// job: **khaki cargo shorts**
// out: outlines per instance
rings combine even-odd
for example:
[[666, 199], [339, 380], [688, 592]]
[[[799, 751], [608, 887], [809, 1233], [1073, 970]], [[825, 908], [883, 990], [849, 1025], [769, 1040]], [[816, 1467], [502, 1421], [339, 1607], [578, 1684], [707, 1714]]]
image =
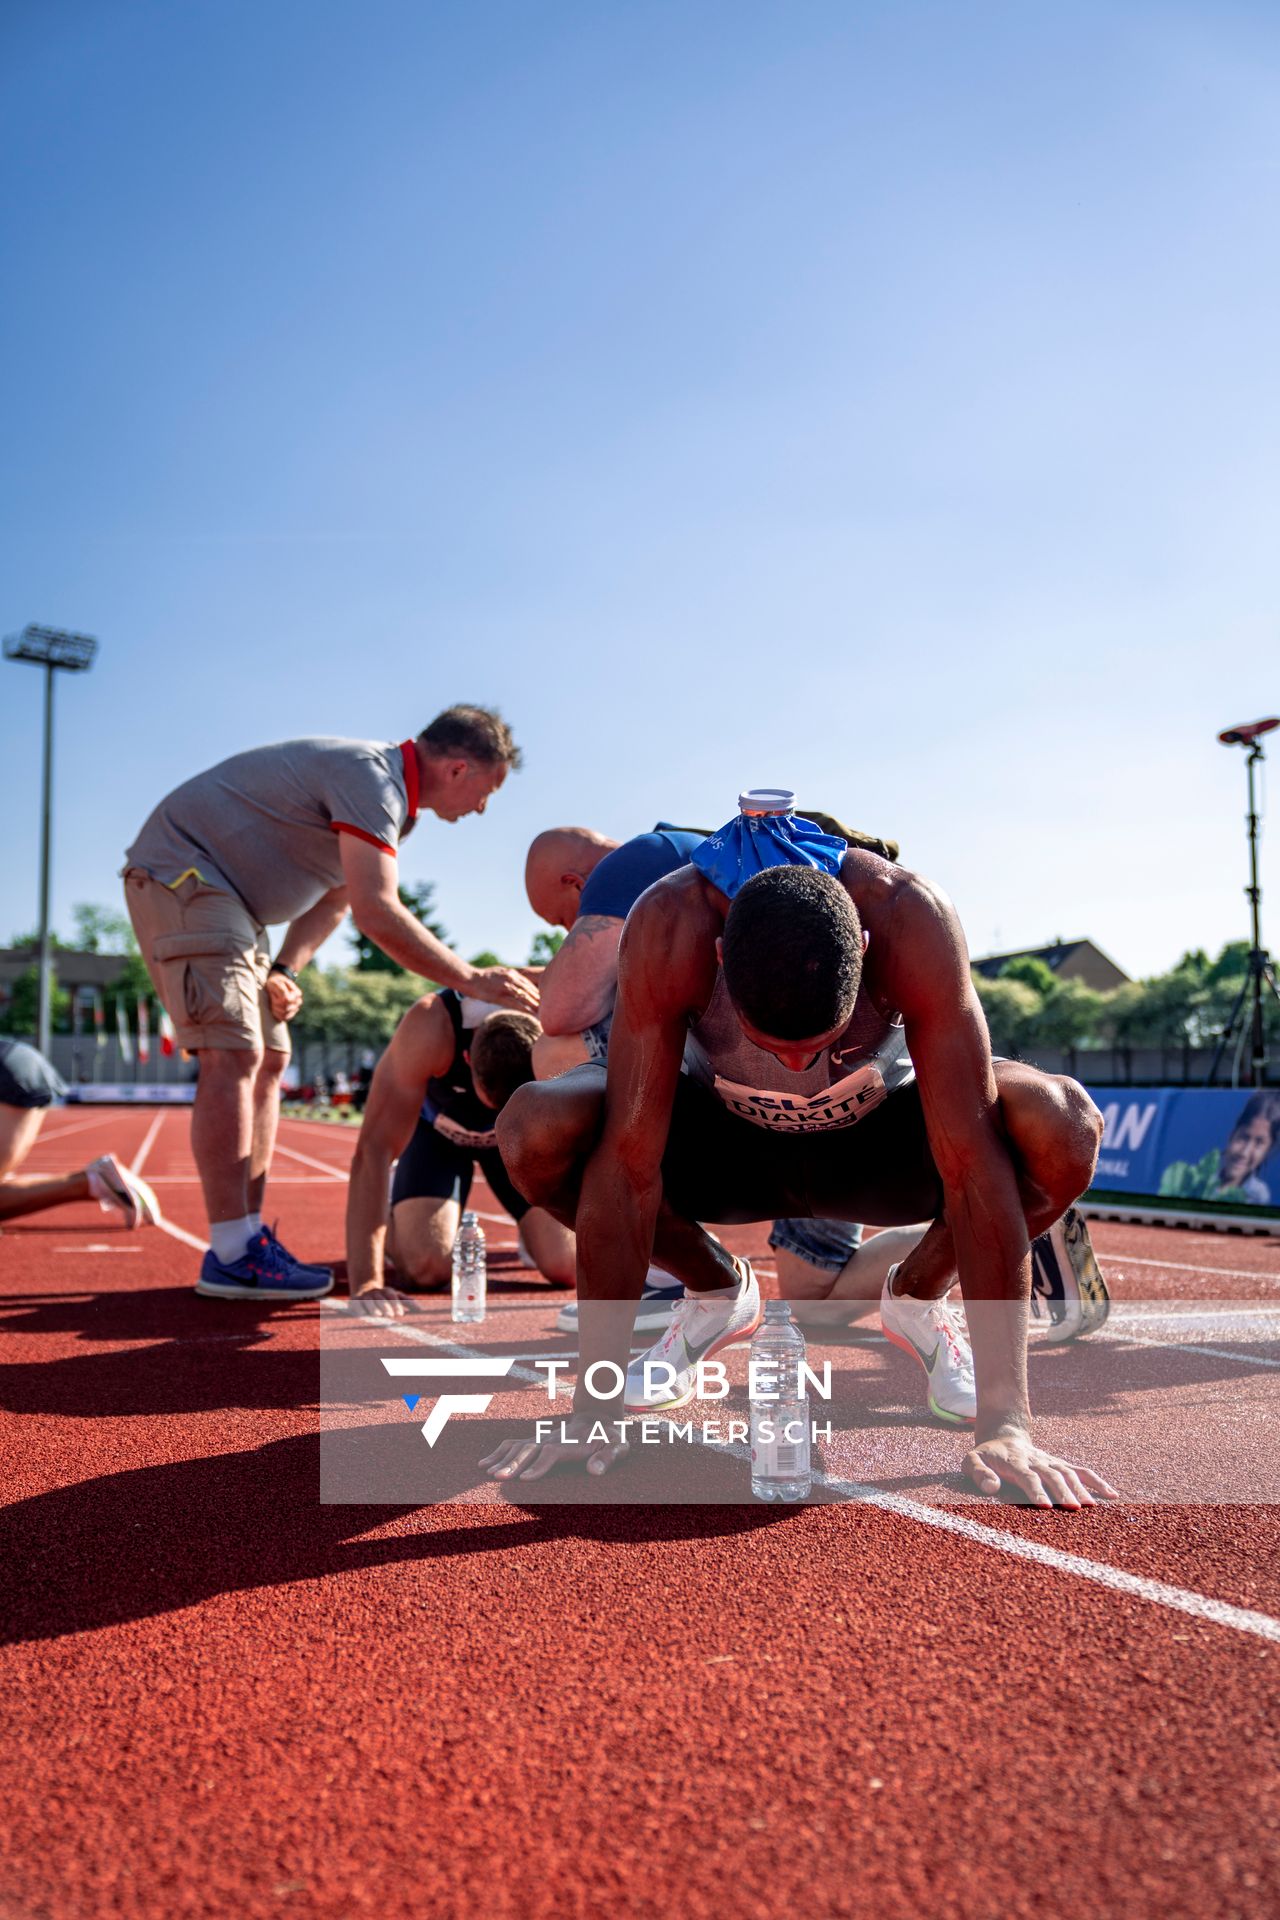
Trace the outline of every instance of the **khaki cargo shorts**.
[[172, 889], [137, 868], [129, 868], [124, 876], [126, 905], [151, 981], [174, 1024], [179, 1047], [192, 1052], [208, 1049], [291, 1052], [288, 1026], [273, 1015], [265, 991], [270, 964], [268, 936], [234, 895], [189, 876]]

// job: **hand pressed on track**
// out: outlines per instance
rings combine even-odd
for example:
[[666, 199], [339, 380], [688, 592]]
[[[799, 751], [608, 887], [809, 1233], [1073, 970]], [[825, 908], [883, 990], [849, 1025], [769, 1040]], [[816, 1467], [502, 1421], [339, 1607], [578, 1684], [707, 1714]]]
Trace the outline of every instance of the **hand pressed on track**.
[[351, 1296], [350, 1304], [353, 1311], [368, 1317], [381, 1318], [398, 1318], [413, 1310], [412, 1303], [408, 1296], [388, 1286], [369, 1288], [362, 1292]]
[[[622, 1437], [611, 1440], [598, 1438], [588, 1443], [586, 1437], [594, 1425], [602, 1424], [607, 1428], [613, 1424], [598, 1413], [575, 1413], [562, 1423], [568, 1438], [540, 1441], [535, 1438], [503, 1442], [479, 1462], [491, 1478], [531, 1480], [540, 1478], [560, 1465], [578, 1466], [594, 1476], [602, 1475], [629, 1450]], [[562, 1422], [554, 1422], [558, 1432]]]
[[992, 1495], [1007, 1494], [1020, 1504], [1075, 1509], [1120, 1498], [1118, 1491], [1094, 1471], [1038, 1449], [1024, 1430], [1012, 1427], [975, 1446], [965, 1458], [965, 1471], [980, 1491]]

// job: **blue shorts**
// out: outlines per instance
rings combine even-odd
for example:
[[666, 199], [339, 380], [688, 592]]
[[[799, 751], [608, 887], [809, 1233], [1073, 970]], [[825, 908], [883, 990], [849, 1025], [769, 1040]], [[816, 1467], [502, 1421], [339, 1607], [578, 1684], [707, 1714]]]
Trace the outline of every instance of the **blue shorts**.
[[863, 1229], [862, 1224], [832, 1219], [796, 1217], [774, 1220], [768, 1246], [776, 1250], [785, 1250], [823, 1272], [835, 1277], [862, 1243]]
[[64, 1096], [67, 1090], [65, 1083], [47, 1059], [31, 1045], [17, 1040], [0, 1039], [0, 1105], [21, 1109], [44, 1109]]
[[585, 1029], [581, 1035], [589, 1060], [597, 1064], [603, 1065], [607, 1063], [608, 1044], [613, 1017], [611, 1012], [604, 1020]]

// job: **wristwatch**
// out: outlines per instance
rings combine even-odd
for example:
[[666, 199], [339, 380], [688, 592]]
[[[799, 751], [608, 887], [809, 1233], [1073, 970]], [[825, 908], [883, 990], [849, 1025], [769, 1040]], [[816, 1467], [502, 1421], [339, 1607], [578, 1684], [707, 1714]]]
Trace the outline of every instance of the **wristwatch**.
[[270, 966], [269, 973], [276, 973], [284, 975], [289, 981], [296, 985], [298, 977], [296, 971], [277, 959]]

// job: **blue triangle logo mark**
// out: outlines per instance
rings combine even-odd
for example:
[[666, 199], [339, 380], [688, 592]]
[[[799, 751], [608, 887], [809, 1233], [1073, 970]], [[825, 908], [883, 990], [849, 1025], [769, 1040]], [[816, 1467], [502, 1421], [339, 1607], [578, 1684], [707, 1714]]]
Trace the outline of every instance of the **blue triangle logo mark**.
[[411, 1414], [419, 1402], [421, 1396], [416, 1394], [412, 1395], [406, 1394], [401, 1396]]

